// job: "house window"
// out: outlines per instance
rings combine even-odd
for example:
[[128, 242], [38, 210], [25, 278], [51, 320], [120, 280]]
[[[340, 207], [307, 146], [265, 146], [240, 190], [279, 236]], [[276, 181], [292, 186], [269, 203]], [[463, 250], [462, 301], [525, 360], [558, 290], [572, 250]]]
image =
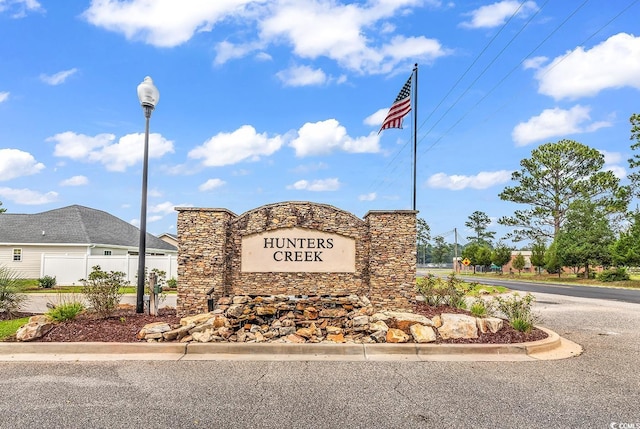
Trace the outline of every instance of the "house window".
[[105, 250], [104, 253], [105, 256], [110, 256], [112, 255], [112, 251], [110, 250]]
[[13, 261], [18, 262], [22, 261], [22, 249], [14, 248], [13, 251]]

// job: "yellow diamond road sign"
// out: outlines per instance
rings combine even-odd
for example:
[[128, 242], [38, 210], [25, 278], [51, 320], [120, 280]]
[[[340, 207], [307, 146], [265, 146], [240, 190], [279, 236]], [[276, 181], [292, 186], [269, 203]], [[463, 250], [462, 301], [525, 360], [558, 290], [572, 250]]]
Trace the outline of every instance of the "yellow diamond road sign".
[[466, 266], [470, 265], [471, 261], [467, 258], [466, 258], [462, 260], [462, 264], [464, 264]]

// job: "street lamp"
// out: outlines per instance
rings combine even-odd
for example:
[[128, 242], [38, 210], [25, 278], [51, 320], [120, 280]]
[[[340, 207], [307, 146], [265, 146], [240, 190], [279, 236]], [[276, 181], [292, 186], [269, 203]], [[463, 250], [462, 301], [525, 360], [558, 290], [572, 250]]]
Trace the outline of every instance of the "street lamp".
[[154, 85], [151, 77], [147, 76], [137, 88], [137, 92], [140, 103], [143, 109], [146, 120], [145, 133], [143, 163], [142, 190], [141, 204], [140, 227], [137, 292], [136, 297], [136, 313], [143, 313], [144, 309], [144, 305], [143, 301], [145, 280], [146, 230], [147, 204], [148, 153], [149, 139], [149, 126], [151, 114], [159, 100], [159, 91]]

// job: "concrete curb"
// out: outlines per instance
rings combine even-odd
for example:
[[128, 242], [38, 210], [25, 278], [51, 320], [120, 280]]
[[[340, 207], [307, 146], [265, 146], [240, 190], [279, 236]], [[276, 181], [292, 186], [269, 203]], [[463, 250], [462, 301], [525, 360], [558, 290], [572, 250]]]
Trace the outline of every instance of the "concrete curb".
[[317, 360], [362, 361], [390, 360], [417, 361], [526, 361], [563, 359], [580, 355], [583, 347], [561, 337], [556, 333], [548, 329], [539, 327], [550, 335], [546, 339], [527, 343], [505, 344], [341, 344], [326, 343], [310, 344], [274, 343], [105, 343], [88, 342], [68, 343], [46, 343], [42, 342], [24, 343], [0, 343], [0, 361], [70, 361], [125, 360], [292, 360], [300, 361]]

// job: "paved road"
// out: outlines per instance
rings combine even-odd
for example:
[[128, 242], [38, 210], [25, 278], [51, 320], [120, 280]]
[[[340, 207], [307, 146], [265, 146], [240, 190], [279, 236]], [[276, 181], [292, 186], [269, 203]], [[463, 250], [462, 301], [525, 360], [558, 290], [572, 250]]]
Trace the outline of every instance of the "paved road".
[[603, 428], [614, 422], [640, 427], [640, 372], [638, 366], [640, 351], [640, 305], [535, 293], [538, 300], [535, 308], [543, 319], [542, 324], [585, 347], [583, 356], [559, 361], [516, 362], [268, 362], [224, 361], [39, 363], [2, 363], [0, 369], [0, 428], [213, 428]]
[[[504, 286], [510, 289], [519, 291], [544, 293], [586, 298], [591, 298], [612, 300], [631, 303], [640, 303], [640, 290], [626, 289], [610, 287], [583, 286], [562, 284], [525, 282], [514, 279], [505, 279], [505, 280], [483, 277], [465, 276], [460, 276], [467, 280], [489, 285]], [[419, 277], [426, 272], [418, 272]]]

